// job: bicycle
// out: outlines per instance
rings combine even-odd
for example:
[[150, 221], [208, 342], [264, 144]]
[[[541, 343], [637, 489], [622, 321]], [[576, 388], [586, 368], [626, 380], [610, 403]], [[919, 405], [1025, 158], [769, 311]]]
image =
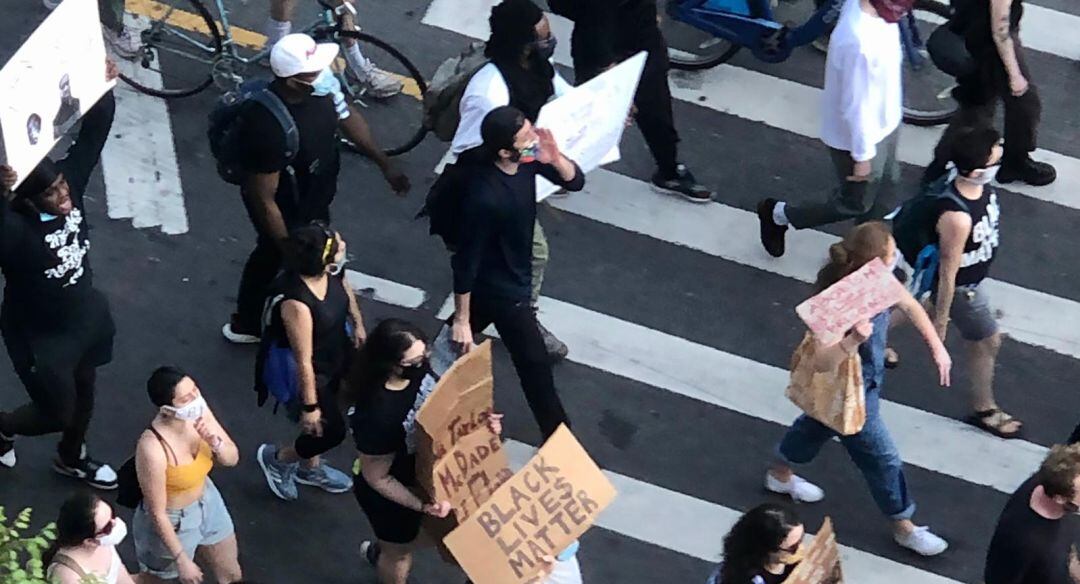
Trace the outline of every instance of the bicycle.
[[[120, 76], [125, 82], [142, 93], [168, 99], [192, 96], [214, 84], [225, 92], [236, 90], [245, 79], [248, 67], [268, 60], [269, 47], [246, 56], [242, 54], [229, 20], [229, 10], [224, 0], [212, 0], [220, 17], [220, 27], [202, 0], [154, 0], [148, 21], [139, 22], [142, 47], [135, 59], [136, 65]], [[380, 52], [390, 56], [396, 66], [388, 71], [405, 78], [406, 89], [420, 96], [427, 90], [427, 83], [417, 67], [402, 53], [390, 44], [354, 26], [355, 8], [347, 1], [335, 7], [322, 0], [317, 0], [322, 9], [321, 17], [303, 30], [318, 42], [336, 42], [342, 45], [348, 40], [361, 43], [363, 53]], [[423, 128], [420, 100], [398, 99], [381, 102], [377, 107], [387, 110], [375, 113], [381, 120], [398, 119], [405, 109], [407, 117], [415, 121], [416, 126], [381, 123], [370, 129], [390, 157], [409, 151], [422, 141], [428, 131]], [[363, 100], [364, 94], [359, 78], [339, 59], [333, 68], [348, 99], [362, 108], [376, 107]], [[181, 61], [192, 61], [209, 66], [209, 70], [194, 68]], [[386, 59], [379, 59], [380, 64], [386, 66]]]
[[[662, 19], [663, 32], [669, 43], [669, 57], [673, 68], [690, 71], [708, 69], [728, 61], [744, 46], [758, 59], [771, 64], [787, 60], [796, 48], [809, 44], [826, 33], [830, 25], [835, 23], [846, 0], [827, 0], [803, 24], [793, 27], [777, 21], [770, 0], [663, 0], [666, 17]], [[947, 122], [959, 107], [950, 92], [956, 83], [953, 77], [938, 69], [926, 49], [926, 41], [936, 26], [951, 16], [951, 7], [934, 0], [917, 0], [914, 10], [899, 21], [904, 59], [904, 120], [914, 125], [931, 126]]]

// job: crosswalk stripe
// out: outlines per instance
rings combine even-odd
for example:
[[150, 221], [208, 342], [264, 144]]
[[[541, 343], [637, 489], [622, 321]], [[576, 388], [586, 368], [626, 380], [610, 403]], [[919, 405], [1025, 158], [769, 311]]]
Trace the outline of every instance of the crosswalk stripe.
[[[676, 99], [796, 134], [817, 139], [820, 129], [820, 107], [822, 91], [818, 88], [731, 65], [726, 64], [707, 70], [693, 73], [675, 72], [670, 79], [672, 94]], [[1038, 149], [1032, 156], [1054, 165], [1058, 172], [1058, 179], [1050, 185], [1038, 187], [1017, 183], [1007, 185], [1008, 191], [1080, 210], [1080, 199], [1074, 195], [1080, 190], [1080, 160], [1059, 153]], [[479, 39], [488, 37], [487, 13], [498, 0], [479, 0], [463, 3], [452, 0], [433, 0], [422, 23]], [[897, 155], [902, 162], [922, 167], [929, 163], [943, 127], [925, 128], [904, 125]], [[549, 14], [553, 33], [563, 39], [570, 39], [572, 23], [561, 17]], [[556, 47], [555, 61], [566, 66], [572, 65], [567, 41]], [[1079, 50], [1072, 57], [1080, 57]]]
[[[599, 516], [596, 526], [638, 540], [711, 562], [719, 562], [723, 535], [727, 533], [742, 514], [741, 512], [606, 470], [603, 471], [618, 491], [618, 495], [609, 507]], [[841, 559], [846, 581], [862, 584], [893, 584], [897, 582], [908, 584], [960, 584], [956, 581], [841, 544]], [[536, 452], [532, 446], [509, 439], [504, 445], [514, 468], [522, 467]], [[843, 541], [843, 525], [838, 527], [840, 541]]]
[[[813, 282], [829, 246], [839, 240], [836, 236], [815, 230], [789, 230], [785, 256], [778, 259], [767, 256], [759, 243], [757, 214], [715, 202], [705, 205], [690, 205], [671, 197], [657, 195], [648, 183], [613, 172], [601, 169], [589, 174], [584, 192], [548, 203], [553, 207], [616, 227], [805, 282]], [[1080, 358], [1080, 303], [989, 278], [985, 283], [993, 305], [1003, 311], [1000, 321], [1003, 330], [1018, 341]]]
[[422, 306], [427, 296], [423, 290], [353, 270], [346, 270], [346, 278], [351, 288], [361, 295], [383, 303], [411, 309], [416, 309]]
[[[555, 299], [541, 297], [540, 302], [540, 319], [548, 329], [571, 347], [568, 360], [703, 402], [787, 427], [801, 412], [782, 395], [789, 379], [788, 371]], [[1046, 447], [1021, 440], [1002, 440], [964, 423], [916, 408], [882, 399], [881, 409], [904, 461], [912, 465], [1011, 494], [1037, 467], [1046, 453]], [[437, 315], [439, 319], [448, 318], [454, 309], [451, 296]], [[490, 326], [485, 334], [498, 337], [496, 331]]]

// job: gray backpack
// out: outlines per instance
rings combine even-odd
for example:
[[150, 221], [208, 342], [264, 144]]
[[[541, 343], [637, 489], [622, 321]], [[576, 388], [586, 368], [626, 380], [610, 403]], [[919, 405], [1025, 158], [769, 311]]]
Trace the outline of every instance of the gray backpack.
[[446, 60], [438, 68], [433, 76], [423, 97], [424, 126], [430, 130], [441, 140], [445, 142], [452, 141], [460, 121], [460, 101], [469, 82], [476, 72], [490, 62], [484, 54], [485, 42], [475, 42], [459, 55]]

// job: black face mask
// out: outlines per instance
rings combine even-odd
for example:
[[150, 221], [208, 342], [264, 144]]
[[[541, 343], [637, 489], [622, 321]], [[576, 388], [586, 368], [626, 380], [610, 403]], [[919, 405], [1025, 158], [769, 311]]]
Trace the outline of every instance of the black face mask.
[[1069, 514], [1076, 514], [1080, 513], [1080, 506], [1075, 503], [1071, 501], [1064, 502], [1062, 505], [1064, 511]]
[[549, 60], [553, 57], [557, 43], [557, 39], [553, 34], [544, 39], [532, 42], [533, 54], [545, 61]]
[[428, 370], [428, 360], [425, 358], [424, 360], [417, 364], [406, 367], [402, 367], [401, 377], [409, 381], [416, 381], [422, 379], [426, 374]]

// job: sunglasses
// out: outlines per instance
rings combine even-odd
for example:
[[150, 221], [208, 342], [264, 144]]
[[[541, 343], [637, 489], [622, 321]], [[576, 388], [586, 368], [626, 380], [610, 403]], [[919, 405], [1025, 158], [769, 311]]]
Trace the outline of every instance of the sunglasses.
[[95, 538], [102, 537], [110, 535], [114, 528], [117, 522], [117, 517], [116, 512], [114, 508], [110, 507], [111, 519], [98, 531], [94, 535]]

